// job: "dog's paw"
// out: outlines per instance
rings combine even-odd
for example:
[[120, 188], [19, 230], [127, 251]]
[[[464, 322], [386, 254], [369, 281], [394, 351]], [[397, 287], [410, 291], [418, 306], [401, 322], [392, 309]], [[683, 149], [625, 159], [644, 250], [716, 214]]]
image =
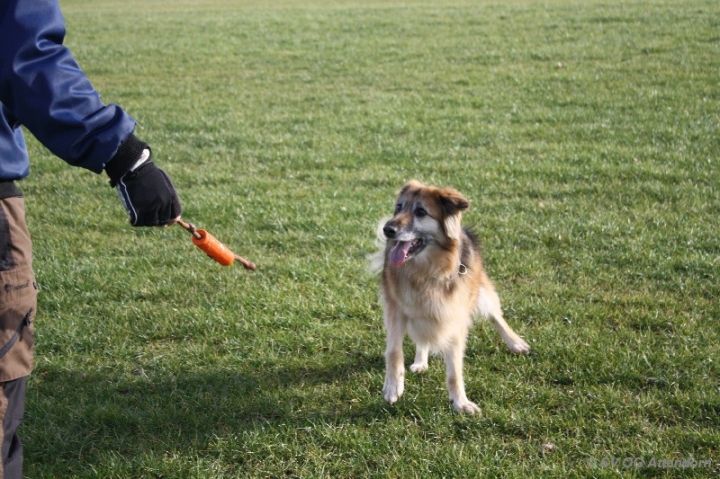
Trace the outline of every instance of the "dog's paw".
[[510, 351], [515, 354], [526, 354], [530, 352], [530, 348], [529, 344], [519, 337], [507, 342], [507, 345]]
[[468, 400], [463, 401], [452, 401], [452, 405], [454, 410], [459, 413], [466, 414], [476, 414], [481, 411], [480, 407], [476, 404]]
[[390, 404], [394, 404], [402, 395], [404, 391], [404, 386], [403, 382], [390, 378], [386, 378], [385, 383], [383, 389], [383, 394], [386, 401]]
[[426, 362], [418, 362], [412, 364], [409, 369], [414, 373], [420, 373], [428, 370], [428, 363]]

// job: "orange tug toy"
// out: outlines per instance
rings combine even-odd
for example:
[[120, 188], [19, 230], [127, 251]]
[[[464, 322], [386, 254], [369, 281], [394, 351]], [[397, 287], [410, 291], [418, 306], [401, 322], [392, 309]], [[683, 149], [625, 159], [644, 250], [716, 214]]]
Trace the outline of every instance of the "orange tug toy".
[[233, 252], [209, 233], [202, 229], [198, 229], [192, 224], [179, 220], [176, 222], [192, 234], [192, 242], [207, 254], [211, 258], [223, 266], [229, 266], [236, 260], [241, 263], [245, 269], [252, 270], [256, 269], [255, 263], [249, 261]]

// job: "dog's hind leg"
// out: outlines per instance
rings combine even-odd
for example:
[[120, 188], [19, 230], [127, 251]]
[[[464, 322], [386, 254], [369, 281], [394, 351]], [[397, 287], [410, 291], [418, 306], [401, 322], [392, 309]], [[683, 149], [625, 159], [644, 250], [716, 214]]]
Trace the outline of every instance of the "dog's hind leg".
[[426, 344], [416, 344], [416, 353], [414, 361], [412, 365], [410, 366], [410, 370], [415, 373], [426, 371], [428, 367], [429, 346]]
[[481, 315], [490, 320], [494, 327], [499, 333], [506, 344], [510, 351], [516, 354], [525, 354], [530, 351], [530, 347], [504, 320], [499, 298], [494, 288], [486, 286], [481, 287], [478, 299], [478, 309]]
[[447, 385], [451, 402], [455, 411], [462, 413], [477, 413], [481, 410], [477, 405], [469, 400], [466, 395], [463, 374], [463, 363], [466, 337], [456, 337], [451, 340], [443, 355], [446, 364], [447, 376]]
[[406, 318], [402, 317], [397, 312], [394, 307], [386, 305], [385, 316], [385, 324], [387, 337], [387, 341], [385, 354], [386, 368], [386, 375], [383, 390], [384, 397], [388, 403], [393, 404], [401, 397], [404, 391], [404, 377], [405, 373], [403, 349], [403, 341], [406, 329]]

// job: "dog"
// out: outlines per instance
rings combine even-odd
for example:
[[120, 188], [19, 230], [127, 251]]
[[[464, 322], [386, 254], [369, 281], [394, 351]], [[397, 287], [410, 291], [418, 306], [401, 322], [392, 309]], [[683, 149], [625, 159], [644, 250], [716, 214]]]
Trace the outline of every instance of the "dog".
[[393, 218], [380, 222], [378, 236], [386, 244], [376, 257], [381, 274], [381, 299], [387, 340], [385, 353], [386, 373], [383, 389], [384, 399], [392, 405], [403, 395], [405, 373], [403, 349], [404, 337], [406, 333], [416, 345], [416, 354], [410, 370], [416, 374], [428, 368], [429, 353], [440, 353], [444, 359], [450, 399], [455, 412], [474, 414], [480, 411], [479, 407], [466, 396], [463, 374], [463, 364], [467, 339], [474, 317], [479, 315], [489, 319], [512, 353], [523, 354], [530, 352], [530, 347], [504, 320], [498, 295], [484, 268], [478, 241], [474, 234], [461, 226], [462, 215], [470, 206], [469, 202], [457, 189], [429, 186], [413, 179], [404, 185], [398, 194]]

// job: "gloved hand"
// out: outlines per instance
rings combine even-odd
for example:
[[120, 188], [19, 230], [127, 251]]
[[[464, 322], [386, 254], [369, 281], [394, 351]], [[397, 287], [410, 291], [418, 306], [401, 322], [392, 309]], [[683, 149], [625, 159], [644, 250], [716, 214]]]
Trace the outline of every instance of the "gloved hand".
[[151, 161], [151, 152], [147, 145], [131, 135], [121, 147], [116, 155], [106, 166], [105, 170], [111, 180], [110, 185], [115, 187], [129, 217], [132, 226], [164, 226], [172, 224], [180, 218], [182, 211], [180, 200], [168, 175]]

